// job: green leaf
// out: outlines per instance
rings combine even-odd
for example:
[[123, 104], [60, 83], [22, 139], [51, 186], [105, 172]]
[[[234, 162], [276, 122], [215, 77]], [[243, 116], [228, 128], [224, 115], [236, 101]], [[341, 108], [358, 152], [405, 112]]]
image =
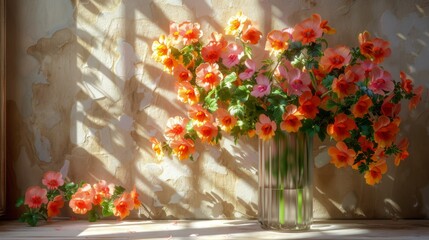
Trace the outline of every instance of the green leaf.
[[245, 44], [244, 52], [247, 57], [247, 58], [251, 59], [252, 57], [252, 48], [250, 46], [246, 45]]
[[18, 207], [22, 206], [24, 204], [24, 200], [25, 200], [23, 196], [22, 196], [18, 198], [16, 203], [15, 206]]
[[222, 84], [228, 88], [231, 88], [233, 82], [235, 82], [237, 78], [237, 76], [235, 72], [232, 72], [223, 79]]
[[322, 54], [322, 46], [321, 44], [317, 44], [313, 43], [314, 44], [311, 44], [307, 50], [307, 53], [312, 57], [318, 57], [322, 56], [323, 52]]
[[97, 213], [95, 208], [92, 208], [88, 213], [88, 221], [91, 222], [96, 222], [99, 218], [98, 214]]
[[335, 77], [331, 75], [327, 75], [322, 81], [322, 84], [325, 88], [330, 89], [331, 89], [333, 81], [335, 78]]
[[205, 101], [205, 102], [204, 106], [211, 112], [215, 112], [218, 108], [217, 99], [213, 98], [207, 98], [206, 96]]
[[114, 194], [112, 195], [117, 196], [118, 196], [122, 194], [125, 190], [125, 188], [121, 186], [115, 186]]
[[113, 212], [114, 206], [113, 201], [106, 201], [108, 200], [101, 202], [102, 212], [102, 216], [104, 217], [113, 216]]

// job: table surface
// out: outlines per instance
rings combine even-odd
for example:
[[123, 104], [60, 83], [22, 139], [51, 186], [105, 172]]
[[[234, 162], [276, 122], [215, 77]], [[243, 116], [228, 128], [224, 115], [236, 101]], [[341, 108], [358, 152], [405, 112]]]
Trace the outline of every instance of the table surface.
[[16, 221], [0, 221], [0, 239], [387, 239], [392, 240], [399, 239], [403, 240], [410, 239], [429, 239], [429, 220], [323, 220], [315, 221], [310, 230], [299, 232], [281, 232], [262, 230], [256, 220], [191, 220], [133, 221], [102, 220], [92, 223], [82, 220], [55, 220], [39, 224], [36, 228]]

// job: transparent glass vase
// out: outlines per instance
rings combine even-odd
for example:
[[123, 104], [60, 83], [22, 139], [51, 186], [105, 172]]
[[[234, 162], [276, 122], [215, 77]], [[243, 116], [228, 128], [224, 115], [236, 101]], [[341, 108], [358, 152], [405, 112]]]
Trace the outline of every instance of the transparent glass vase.
[[285, 231], [309, 229], [312, 222], [313, 206], [313, 187], [312, 183], [313, 163], [312, 150], [313, 138], [304, 133], [294, 133], [278, 132], [271, 140], [267, 141], [260, 140], [259, 145], [259, 204], [258, 220], [262, 228], [267, 229]]

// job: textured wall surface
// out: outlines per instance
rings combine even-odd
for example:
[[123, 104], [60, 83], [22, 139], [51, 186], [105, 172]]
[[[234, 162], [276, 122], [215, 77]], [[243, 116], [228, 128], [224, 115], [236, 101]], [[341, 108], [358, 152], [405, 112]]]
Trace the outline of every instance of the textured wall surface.
[[[182, 162], [167, 157], [158, 162], [150, 148], [149, 137], [161, 137], [167, 118], [186, 112], [184, 106], [177, 100], [172, 77], [163, 73], [160, 66], [151, 59], [151, 44], [160, 34], [168, 32], [168, 26], [171, 21], [179, 22], [187, 19], [200, 22], [207, 36], [213, 30], [222, 31], [228, 18], [240, 10], [254, 20], [265, 35], [271, 30], [291, 26], [317, 12], [338, 30], [338, 34], [328, 38], [334, 44], [358, 45], [357, 35], [364, 30], [390, 41], [393, 54], [384, 65], [398, 80], [400, 70], [404, 70], [419, 84], [428, 87], [429, 63], [429, 1], [372, 1], [334, 0], [325, 2], [312, 0], [291, 1], [205, 0], [200, 1], [182, 0], [108, 0], [104, 1], [76, 0], [9, 0], [7, 5], [7, 145], [9, 210], [13, 210], [13, 201], [31, 185], [39, 184], [43, 173], [48, 170], [57, 170], [68, 165], [68, 178], [93, 182], [102, 179], [130, 188], [135, 184], [140, 193], [144, 207], [132, 217], [163, 219], [168, 218], [255, 218], [257, 213], [257, 142], [241, 139], [236, 146], [229, 137], [222, 140], [221, 146], [196, 146], [200, 156], [194, 161]], [[391, 165], [381, 184], [374, 187], [367, 186], [362, 176], [351, 170], [339, 170], [329, 163], [325, 143], [315, 143], [315, 218], [429, 218], [429, 147], [429, 112], [428, 99], [425, 94], [422, 104], [412, 113], [403, 106], [401, 135], [410, 138], [410, 157], [397, 168]]]

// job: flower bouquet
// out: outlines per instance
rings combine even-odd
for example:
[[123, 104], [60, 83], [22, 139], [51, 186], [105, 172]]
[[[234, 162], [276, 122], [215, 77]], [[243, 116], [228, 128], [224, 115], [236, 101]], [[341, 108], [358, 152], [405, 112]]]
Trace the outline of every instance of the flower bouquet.
[[402, 71], [400, 75], [401, 82], [394, 81], [390, 73], [380, 65], [391, 52], [388, 41], [378, 38], [371, 38], [368, 32], [359, 33], [359, 47], [338, 46], [330, 48], [323, 35], [337, 32], [316, 14], [291, 28], [270, 31], [267, 36], [265, 48], [270, 53], [259, 68], [252, 58], [252, 45], [258, 44], [262, 34], [252, 23], [250, 19], [240, 13], [229, 20], [224, 34], [235, 37], [229, 41], [222, 34], [213, 32], [205, 45], [200, 41], [203, 34], [198, 23], [185, 22], [171, 24], [169, 36], [162, 35], [152, 46], [154, 60], [163, 64], [164, 71], [174, 76], [179, 100], [188, 105], [188, 117], [178, 116], [168, 119], [164, 135], [167, 141], [163, 142], [151, 138], [153, 148], [159, 158], [166, 152], [172, 153], [181, 160], [191, 158], [195, 150], [194, 145], [197, 139], [210, 144], [218, 143], [224, 132], [238, 138], [244, 135], [252, 138], [255, 134], [265, 142], [281, 131], [292, 133], [301, 131], [312, 135], [318, 135], [322, 142], [327, 136], [338, 143], [328, 150], [332, 162], [337, 167], [350, 166], [364, 174], [367, 183], [372, 185], [379, 182], [386, 169], [387, 156], [394, 156], [395, 166], [408, 156], [408, 142], [406, 138], [396, 142], [400, 123], [401, 100], [410, 99], [409, 108], [414, 109], [420, 100], [423, 91], [422, 87], [414, 88], [412, 80]]
[[129, 215], [131, 210], [138, 208], [141, 204], [138, 198], [139, 196], [135, 188], [130, 192], [126, 192], [123, 187], [112, 184], [108, 184], [103, 179], [91, 186], [90, 184], [82, 182], [78, 184], [71, 182], [65, 182], [60, 172], [47, 171], [44, 175], [41, 183], [47, 188], [42, 188], [38, 186], [32, 186], [26, 189], [25, 197], [19, 198], [16, 204], [17, 207], [25, 206], [25, 211], [18, 220], [25, 222], [31, 226], [36, 226], [39, 220], [47, 220], [59, 215], [66, 201], [74, 213], [83, 215], [87, 214], [89, 222], [94, 222], [103, 217], [114, 216], [118, 216], [121, 220]]
[[[253, 59], [253, 47], [261, 42], [262, 34], [251, 20], [240, 12], [228, 20], [224, 35], [214, 32], [208, 37], [206, 44], [202, 42], [203, 33], [199, 24], [188, 21], [170, 24], [169, 34], [160, 36], [152, 45], [152, 58], [163, 65], [164, 71], [174, 76], [179, 101], [187, 105], [187, 116], [178, 116], [168, 119], [164, 133], [165, 141], [152, 138], [152, 147], [159, 159], [170, 152], [180, 160], [193, 159], [196, 141], [212, 144], [217, 144], [224, 134], [231, 134], [236, 140], [243, 136], [260, 138], [260, 170], [259, 174], [260, 187], [266, 187], [265, 179], [270, 179], [270, 189], [274, 181], [281, 194], [269, 197], [281, 203], [278, 211], [284, 211], [282, 207], [285, 188], [302, 189], [303, 175], [311, 179], [311, 172], [304, 170], [304, 166], [311, 166], [305, 159], [311, 158], [311, 139], [317, 135], [323, 142], [327, 137], [336, 143], [327, 150], [332, 162], [338, 168], [351, 167], [363, 175], [367, 184], [373, 185], [379, 182], [387, 170], [387, 160], [393, 159], [395, 166], [408, 157], [408, 139], [398, 139], [401, 104], [402, 100], [409, 99], [409, 109], [414, 109], [421, 99], [423, 88], [414, 86], [412, 81], [401, 71], [399, 82], [394, 80], [389, 72], [380, 65], [391, 53], [388, 42], [380, 38], [372, 37], [366, 31], [358, 35], [358, 46], [329, 46], [324, 35], [337, 33], [320, 15], [315, 14], [290, 28], [270, 31], [266, 36], [265, 47], [267, 57], [260, 64]], [[304, 197], [311, 199], [311, 192], [295, 191], [294, 200], [297, 206], [302, 205]], [[303, 213], [296, 209], [295, 222], [302, 222]], [[271, 141], [285, 143], [287, 147], [272, 145]], [[285, 222], [283, 212], [280, 216], [276, 215], [280, 224]], [[296, 183], [289, 185], [287, 178]], [[296, 173], [290, 174], [291, 169], [296, 169]], [[295, 159], [293, 164], [289, 163], [290, 158]], [[270, 162], [265, 162], [264, 158], [270, 158]], [[271, 162], [274, 158], [278, 163]]]

